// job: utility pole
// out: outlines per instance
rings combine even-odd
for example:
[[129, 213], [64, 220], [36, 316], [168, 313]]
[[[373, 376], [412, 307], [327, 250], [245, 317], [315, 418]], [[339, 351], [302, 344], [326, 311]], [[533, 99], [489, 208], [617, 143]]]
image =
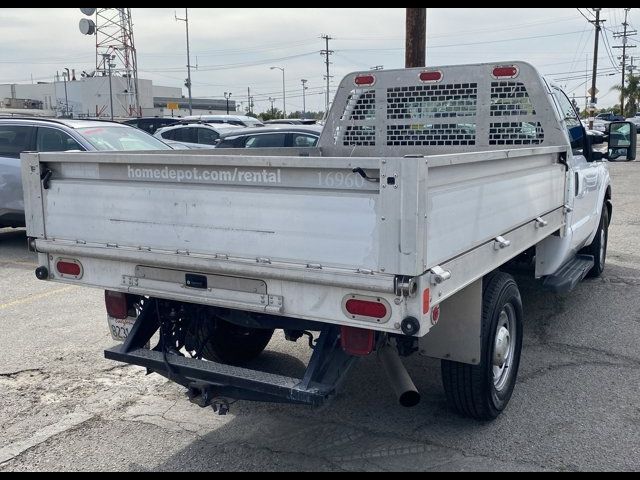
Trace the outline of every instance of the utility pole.
[[189, 33], [188, 10], [189, 9], [185, 8], [185, 18], [179, 18], [175, 13], [175, 21], [184, 21], [186, 28], [186, 34], [187, 56], [187, 61], [188, 77], [185, 83], [188, 89], [189, 105], [189, 112], [191, 116], [193, 113], [192, 101], [191, 78], [191, 73], [190, 54]]
[[426, 62], [426, 8], [406, 8], [406, 27], [405, 50], [405, 68], [420, 67], [424, 67]]
[[613, 46], [613, 48], [621, 48], [622, 50], [621, 64], [622, 68], [621, 77], [621, 84], [620, 101], [621, 115], [624, 115], [624, 105], [625, 95], [624, 91], [625, 85], [626, 53], [627, 48], [635, 48], [635, 45], [628, 45], [628, 37], [637, 34], [637, 31], [628, 31], [628, 27], [629, 25], [627, 21], [630, 8], [625, 8], [625, 19], [623, 23], [623, 32], [614, 33], [614, 38], [622, 38], [622, 45], [618, 46]]
[[324, 77], [326, 80], [326, 89], [325, 112], [325, 116], [329, 109], [330, 97], [330, 80], [332, 77], [330, 74], [330, 63], [329, 58], [334, 52], [333, 50], [329, 50], [329, 40], [333, 40], [330, 36], [325, 34], [320, 37], [325, 40], [326, 48], [319, 53], [325, 57], [326, 73]]
[[270, 112], [273, 117], [274, 114], [274, 103], [276, 99], [271, 97], [269, 97], [269, 102], [271, 103], [271, 107]]
[[601, 8], [593, 8], [596, 16], [595, 20], [590, 21], [590, 23], [594, 24], [595, 28], [594, 53], [592, 75], [591, 90], [590, 94], [591, 98], [589, 121], [589, 129], [593, 130], [593, 124], [594, 118], [593, 113], [595, 109], [597, 100], [596, 95], [597, 60], [598, 56], [599, 37], [601, 29], [601, 23], [604, 23], [604, 20], [600, 20], [600, 14]]
[[308, 80], [304, 79], [301, 79], [302, 87], [303, 105], [302, 118], [304, 119], [306, 116], [306, 107], [305, 92], [308, 88], [306, 84]]

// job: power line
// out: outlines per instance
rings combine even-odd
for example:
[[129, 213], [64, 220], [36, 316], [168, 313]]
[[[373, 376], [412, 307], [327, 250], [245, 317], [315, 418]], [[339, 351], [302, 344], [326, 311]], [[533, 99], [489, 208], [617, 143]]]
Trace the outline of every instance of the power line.
[[[517, 37], [505, 39], [479, 42], [462, 43], [443, 45], [430, 45], [429, 49], [440, 48], [446, 48], [462, 46], [469, 46], [502, 43], [506, 43], [515, 41], [554, 37], [572, 35], [582, 33], [582, 30], [552, 34], [540, 35], [521, 37]], [[342, 52], [349, 51], [393, 51], [404, 50], [404, 47], [399, 47], [397, 48], [378, 48], [346, 49], [338, 49]]]
[[[248, 62], [233, 63], [229, 64], [207, 65], [198, 66], [198, 71], [213, 71], [240, 68], [263, 65], [279, 61], [293, 59], [317, 54], [317, 51], [312, 51], [293, 55], [286, 56], [284, 57], [272, 58], [264, 60], [259, 60]], [[148, 69], [147, 72], [171, 72], [180, 71], [183, 69], [171, 67], [173, 68], [159, 69]]]

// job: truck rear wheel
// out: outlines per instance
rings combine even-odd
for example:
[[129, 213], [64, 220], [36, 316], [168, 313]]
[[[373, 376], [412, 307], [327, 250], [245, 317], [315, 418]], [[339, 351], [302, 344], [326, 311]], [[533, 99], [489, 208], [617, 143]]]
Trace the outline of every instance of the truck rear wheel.
[[448, 404], [460, 414], [480, 420], [493, 420], [505, 409], [511, 397], [516, 380], [522, 343], [522, 302], [516, 282], [510, 275], [500, 272], [484, 279], [483, 291], [482, 332], [482, 348], [480, 365], [473, 365], [445, 360], [441, 362], [443, 384]]
[[608, 238], [609, 216], [607, 206], [603, 204], [600, 222], [594, 239], [591, 245], [585, 248], [583, 252], [594, 257], [594, 265], [587, 275], [589, 277], [593, 278], [598, 277], [603, 273], [605, 266]]
[[241, 364], [256, 358], [266, 347], [274, 333], [274, 329], [261, 329], [239, 326], [216, 317], [209, 322], [203, 322], [197, 333], [197, 344], [201, 345], [199, 353], [202, 357], [208, 360], [228, 364]]

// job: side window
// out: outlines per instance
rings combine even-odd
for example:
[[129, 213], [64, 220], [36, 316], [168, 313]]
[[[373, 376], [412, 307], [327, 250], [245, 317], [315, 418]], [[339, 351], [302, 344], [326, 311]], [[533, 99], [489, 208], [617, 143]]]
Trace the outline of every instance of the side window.
[[274, 134], [266, 134], [256, 135], [248, 137], [245, 143], [245, 148], [259, 148], [280, 147], [284, 147], [285, 143], [286, 133], [276, 133]]
[[214, 145], [218, 138], [219, 138], [219, 134], [213, 130], [206, 128], [198, 127], [198, 141], [197, 143], [210, 145]]
[[171, 140], [175, 140], [175, 132], [177, 131], [176, 129], [172, 129], [164, 132], [161, 132], [160, 135], [163, 139]]
[[24, 126], [0, 126], [0, 156], [18, 158], [23, 151], [27, 151], [32, 149], [30, 142], [31, 134], [34, 127]]
[[184, 141], [192, 143], [198, 143], [198, 132], [199, 128], [195, 127], [184, 128], [185, 132], [185, 139]]
[[36, 150], [39, 152], [55, 152], [73, 150], [79, 150], [84, 151], [85, 149], [80, 145], [69, 135], [59, 130], [45, 127], [40, 127], [37, 129]]
[[191, 127], [185, 128], [178, 128], [173, 131], [173, 140], [181, 142], [197, 143], [197, 133], [196, 129]]
[[566, 123], [571, 143], [571, 147], [574, 154], [579, 155], [584, 154], [585, 132], [584, 128], [572, 103], [561, 90], [554, 88], [555, 92], [555, 96], [558, 102], [562, 114]]
[[314, 136], [303, 134], [295, 134], [294, 132], [293, 137], [292, 146], [297, 147], [315, 147], [319, 138]]

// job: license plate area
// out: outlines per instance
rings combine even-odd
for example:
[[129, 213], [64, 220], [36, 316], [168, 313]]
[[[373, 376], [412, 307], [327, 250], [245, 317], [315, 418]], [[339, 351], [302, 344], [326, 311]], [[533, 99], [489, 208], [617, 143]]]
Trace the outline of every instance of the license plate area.
[[252, 311], [263, 311], [276, 314], [284, 312], [284, 301], [281, 296], [268, 294], [266, 281], [256, 279], [173, 269], [153, 267], [138, 265], [135, 269], [135, 275], [122, 275], [122, 286], [127, 288], [130, 293], [155, 296], [236, 309], [244, 309]]
[[136, 317], [128, 317], [124, 319], [120, 319], [109, 316], [107, 316], [107, 319], [109, 330], [113, 339], [120, 342], [124, 342], [129, 334], [136, 320]]
[[267, 286], [265, 282], [261, 280], [246, 278], [186, 271], [144, 266], [136, 266], [135, 271], [135, 276], [139, 281], [143, 280], [157, 281], [177, 284], [184, 288], [190, 288], [202, 290], [226, 290], [236, 292], [267, 295]]

